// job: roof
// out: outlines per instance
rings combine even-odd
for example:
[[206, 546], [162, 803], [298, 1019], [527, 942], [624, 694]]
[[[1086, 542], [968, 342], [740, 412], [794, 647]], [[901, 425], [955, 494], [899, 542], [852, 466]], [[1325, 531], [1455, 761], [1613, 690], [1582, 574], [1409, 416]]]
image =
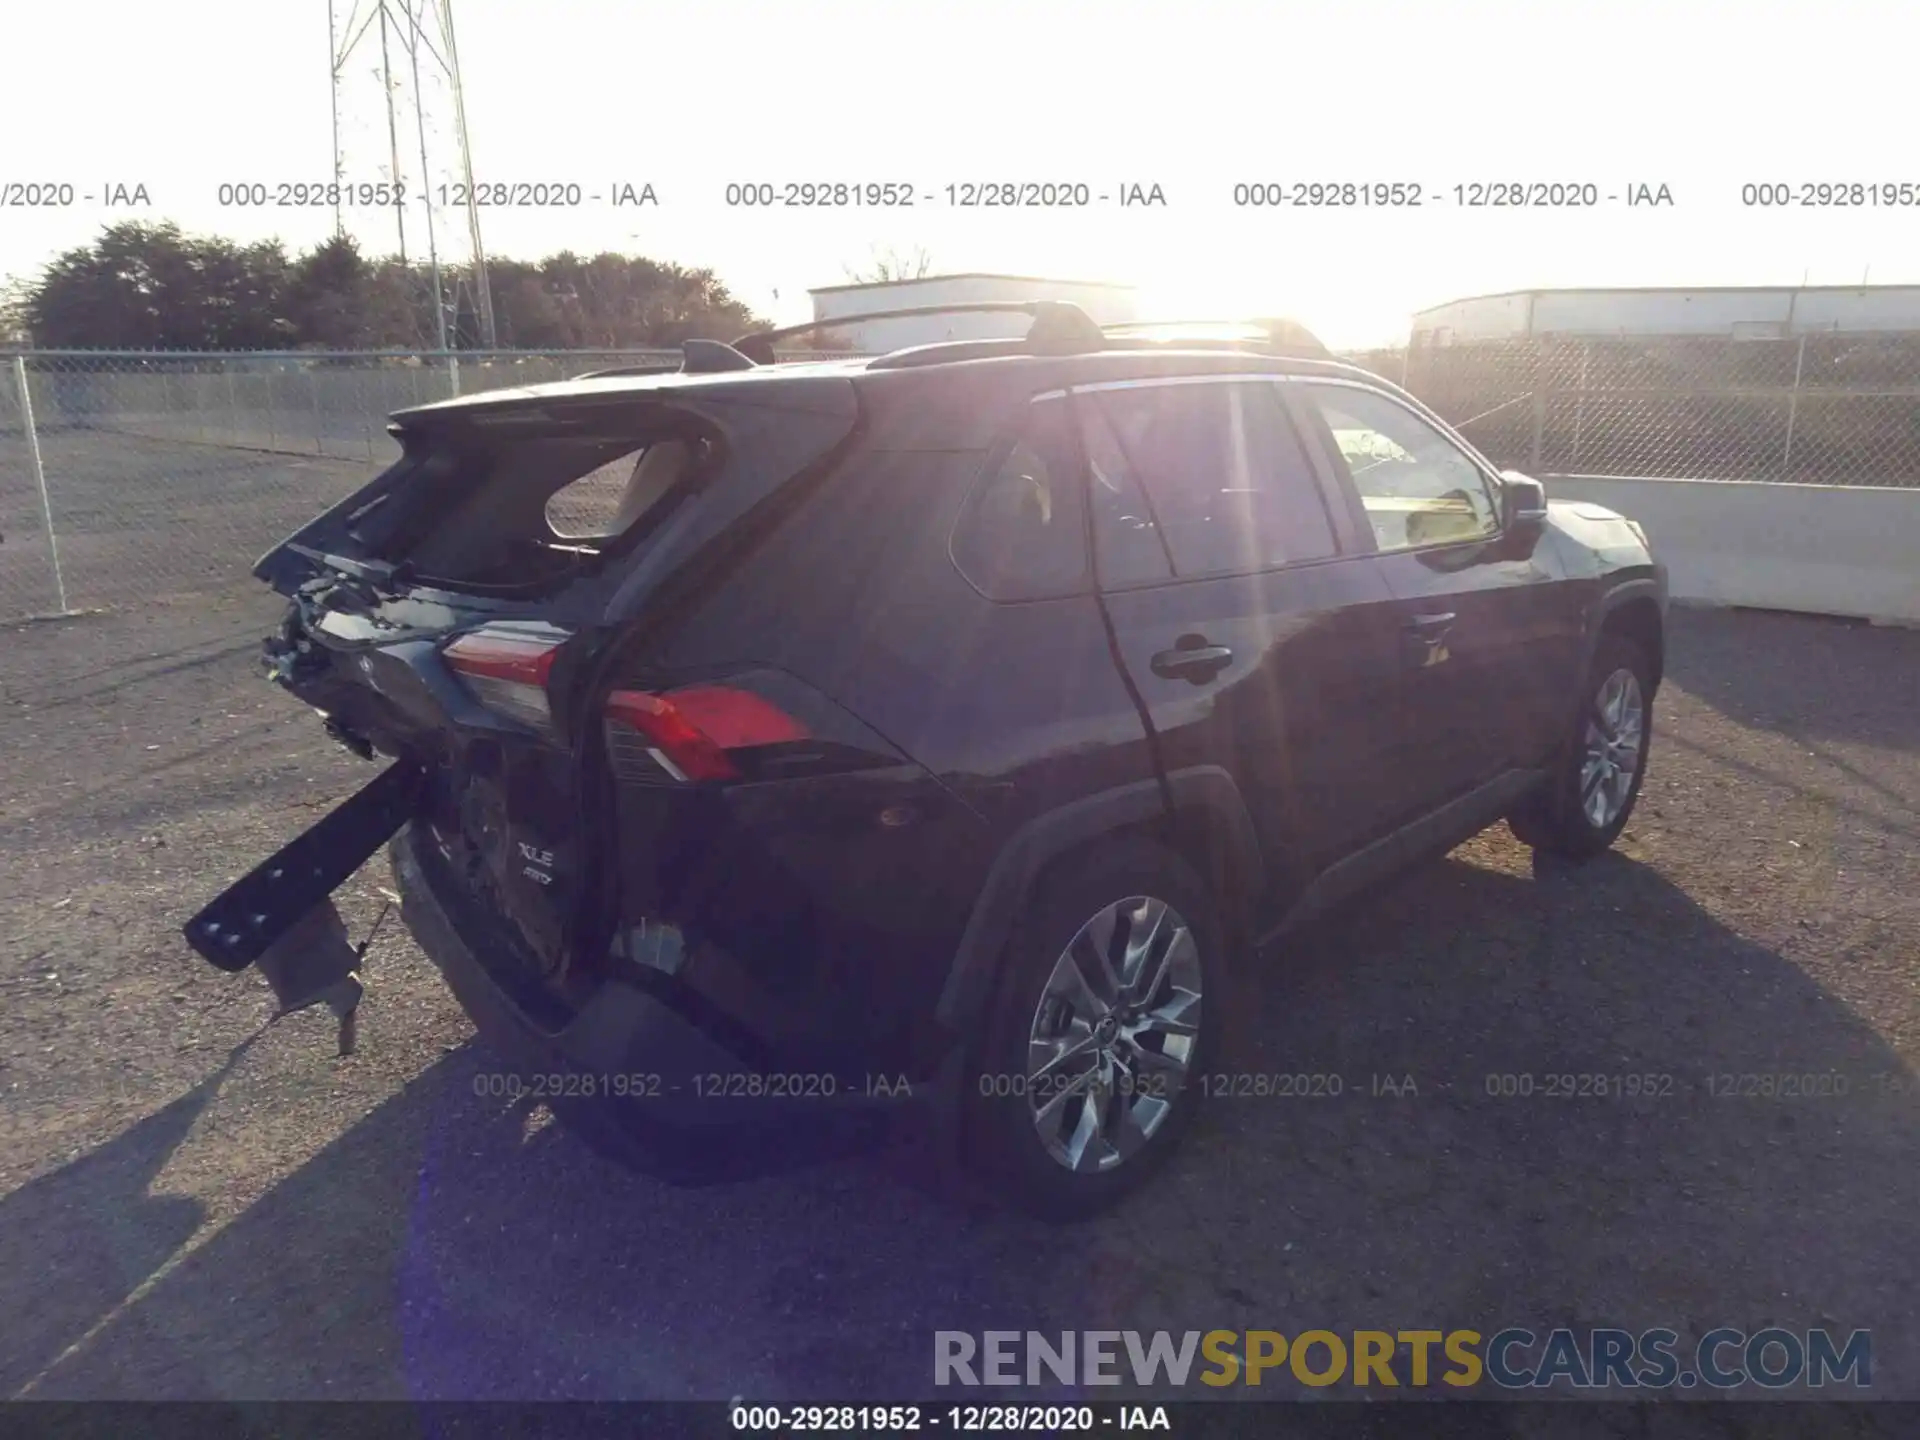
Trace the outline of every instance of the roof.
[[1821, 294], [1860, 294], [1910, 292], [1920, 288], [1920, 284], [1843, 285], [1785, 285], [1752, 286], [1640, 286], [1554, 287], [1494, 292], [1458, 297], [1414, 312], [1415, 319], [1463, 304], [1491, 300], [1534, 298], [1550, 296], [1650, 295]]
[[1124, 369], [1144, 361], [1149, 371], [1164, 361], [1190, 362], [1204, 355], [1208, 371], [1240, 364], [1285, 365], [1302, 360], [1336, 371], [1347, 370], [1299, 323], [1279, 318], [1237, 323], [1259, 334], [1231, 339], [1173, 336], [1162, 342], [1124, 331], [1190, 325], [1196, 322], [1132, 323], [1099, 327], [1078, 304], [1059, 300], [1003, 300], [877, 311], [844, 317], [841, 321], [882, 319], [927, 313], [1012, 312], [1032, 317], [1023, 338], [936, 343], [871, 355], [782, 364], [776, 359], [775, 340], [842, 322], [830, 321], [754, 332], [731, 345], [694, 338], [683, 343], [684, 363], [677, 373], [631, 367], [585, 373], [572, 379], [457, 396], [396, 412], [396, 422], [428, 416], [465, 415], [492, 416], [478, 423], [519, 424], [518, 412], [546, 401], [577, 402], [620, 398], [637, 392], [711, 395], [779, 381], [797, 385], [797, 395], [836, 396], [849, 393], [846, 383], [857, 374], [891, 387], [902, 371], [1008, 375], [1091, 364]]
[[807, 294], [814, 295], [958, 280], [986, 279], [1052, 285], [1064, 285], [1121, 290], [1132, 290], [1138, 287], [1128, 283], [986, 272], [954, 272], [949, 273], [891, 280], [852, 283], [810, 288]]
[[[529, 386], [486, 390], [394, 411], [395, 420], [512, 409], [551, 401], [608, 399], [648, 392], [678, 392], [717, 398], [730, 392], [785, 382], [865, 378], [884, 385], [919, 384], [921, 378], [945, 372], [978, 382], [1013, 381], [1014, 374], [1054, 377], [1046, 383], [1062, 383], [1077, 366], [1115, 378], [1152, 374], [1174, 368], [1192, 373], [1230, 373], [1238, 369], [1349, 377], [1367, 372], [1343, 361], [1268, 354], [1253, 351], [1187, 350], [1176, 345], [1146, 349], [1128, 348], [1072, 354], [1029, 355], [1015, 354], [957, 359], [938, 365], [883, 370], [873, 364], [879, 357], [854, 357], [844, 360], [786, 363], [740, 371], [700, 374], [668, 372], [553, 381]], [[1367, 373], [1367, 379], [1392, 386], [1380, 377]]]

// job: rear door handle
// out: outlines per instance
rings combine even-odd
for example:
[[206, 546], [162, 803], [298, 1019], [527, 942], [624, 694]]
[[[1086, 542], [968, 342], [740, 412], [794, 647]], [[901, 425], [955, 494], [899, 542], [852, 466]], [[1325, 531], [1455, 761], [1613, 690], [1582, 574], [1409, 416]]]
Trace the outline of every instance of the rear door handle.
[[1418, 668], [1426, 668], [1442, 664], [1451, 658], [1446, 642], [1456, 618], [1454, 611], [1416, 615], [1407, 620], [1404, 627], [1408, 637], [1406, 649], [1408, 662]]
[[1197, 685], [1210, 681], [1232, 662], [1233, 654], [1229, 647], [1212, 644], [1199, 636], [1182, 636], [1175, 648], [1155, 653], [1149, 664], [1155, 674], [1167, 679], [1185, 679]]

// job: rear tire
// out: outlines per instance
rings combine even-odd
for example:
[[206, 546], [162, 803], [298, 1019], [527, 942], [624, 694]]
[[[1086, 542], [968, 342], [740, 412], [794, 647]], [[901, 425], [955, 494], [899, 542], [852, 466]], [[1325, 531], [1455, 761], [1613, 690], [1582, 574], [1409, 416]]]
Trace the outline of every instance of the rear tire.
[[1525, 807], [1508, 817], [1509, 828], [1518, 839], [1543, 853], [1578, 862], [1588, 860], [1610, 848], [1629, 821], [1644, 780], [1652, 735], [1652, 667], [1640, 648], [1622, 635], [1603, 635], [1584, 683], [1582, 706], [1545, 788]]
[[964, 1098], [966, 1151], [1011, 1205], [1047, 1220], [1077, 1220], [1106, 1209], [1143, 1184], [1166, 1162], [1193, 1121], [1219, 1023], [1226, 964], [1225, 935], [1215, 897], [1186, 863], [1159, 844], [1128, 838], [1084, 853], [1042, 878], [1008, 947], [989, 1017], [981, 1061]]

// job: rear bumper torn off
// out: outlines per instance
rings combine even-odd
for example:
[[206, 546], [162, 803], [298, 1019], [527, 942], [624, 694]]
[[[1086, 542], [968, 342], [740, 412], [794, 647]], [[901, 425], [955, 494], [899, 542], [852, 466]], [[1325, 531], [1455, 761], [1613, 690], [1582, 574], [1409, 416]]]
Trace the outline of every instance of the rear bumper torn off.
[[526, 1012], [502, 966], [510, 966], [473, 917], [463, 915], [458, 897], [443, 895], [422, 849], [434, 843], [422, 826], [407, 826], [390, 844], [389, 851], [405, 922], [484, 1040], [520, 1085], [505, 1092], [557, 1100], [557, 1110], [591, 1108], [599, 1122], [615, 1124], [625, 1139], [657, 1153], [664, 1166], [677, 1170], [713, 1151], [777, 1135], [783, 1146], [816, 1138], [828, 1146], [873, 1122], [896, 1123], [936, 1101], [925, 1083], [904, 1092], [838, 1080], [831, 1086], [798, 1083], [804, 1077], [763, 1075], [667, 1003], [634, 985], [611, 979], [559, 1029], [546, 1029]]

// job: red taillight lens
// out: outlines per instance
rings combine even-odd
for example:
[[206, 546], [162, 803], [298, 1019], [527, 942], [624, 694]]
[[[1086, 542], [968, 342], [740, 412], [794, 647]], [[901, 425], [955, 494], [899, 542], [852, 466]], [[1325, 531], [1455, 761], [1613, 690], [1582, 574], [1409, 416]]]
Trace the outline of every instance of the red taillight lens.
[[457, 638], [443, 650], [444, 658], [482, 705], [543, 731], [551, 725], [551, 715], [546, 686], [557, 651], [570, 635], [553, 627], [522, 630], [488, 626]]
[[660, 695], [620, 689], [609, 694], [605, 709], [607, 717], [629, 726], [649, 742], [654, 759], [678, 778], [693, 781], [738, 778], [740, 770], [726, 752], [763, 745], [810, 738], [805, 726], [764, 698], [744, 689], [704, 684]]
[[544, 687], [556, 653], [565, 635], [535, 634], [484, 628], [460, 637], [448, 645], [444, 653], [449, 663], [464, 675], [489, 678]]

